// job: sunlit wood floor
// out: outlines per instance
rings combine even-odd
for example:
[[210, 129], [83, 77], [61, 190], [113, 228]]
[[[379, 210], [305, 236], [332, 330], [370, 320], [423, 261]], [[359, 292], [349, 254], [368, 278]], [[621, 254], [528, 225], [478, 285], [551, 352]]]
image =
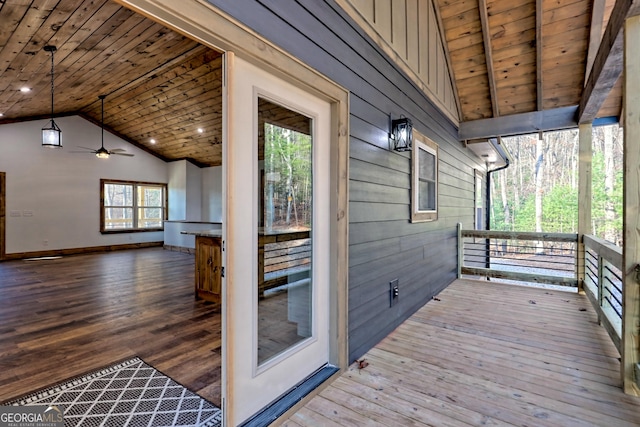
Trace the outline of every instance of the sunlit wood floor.
[[156, 248], [74, 256], [42, 261], [10, 261], [0, 263], [0, 402], [102, 367], [130, 357], [136, 356], [219, 406], [221, 391], [221, 318], [219, 305], [194, 299], [194, 256]]
[[623, 394], [620, 387], [618, 353], [603, 328], [597, 326], [597, 318], [586, 297], [570, 293], [459, 279], [361, 358], [369, 365], [361, 369], [355, 364], [284, 423], [288, 426], [500, 426], [599, 426], [616, 427], [640, 425], [640, 400]]

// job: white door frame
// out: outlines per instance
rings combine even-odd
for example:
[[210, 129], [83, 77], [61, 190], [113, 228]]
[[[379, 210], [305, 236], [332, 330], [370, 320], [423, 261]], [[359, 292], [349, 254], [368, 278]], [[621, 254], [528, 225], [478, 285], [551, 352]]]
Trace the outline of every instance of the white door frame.
[[[329, 361], [342, 370], [346, 369], [348, 362], [348, 178], [349, 134], [349, 95], [348, 91], [302, 63], [273, 44], [204, 0], [197, 0], [177, 2], [173, 0], [113, 0], [120, 4], [181, 33], [207, 46], [223, 52], [232, 51], [237, 55], [313, 94], [327, 100], [331, 105], [331, 205], [330, 246], [332, 256], [330, 262], [330, 340]], [[223, 339], [223, 396], [228, 385], [225, 381], [226, 365], [233, 362], [227, 353]], [[223, 284], [223, 306], [225, 303], [226, 293]]]

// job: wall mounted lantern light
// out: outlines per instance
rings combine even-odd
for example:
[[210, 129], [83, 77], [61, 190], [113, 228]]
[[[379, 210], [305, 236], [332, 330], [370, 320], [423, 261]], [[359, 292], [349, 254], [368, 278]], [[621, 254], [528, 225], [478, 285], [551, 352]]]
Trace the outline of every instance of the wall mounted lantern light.
[[399, 117], [401, 118], [392, 121], [392, 130], [391, 137], [394, 151], [407, 151], [411, 150], [413, 137], [412, 134], [412, 123], [410, 119], [403, 116]]
[[48, 125], [42, 129], [42, 146], [54, 148], [62, 148], [61, 141], [61, 130], [54, 121], [54, 52], [57, 50], [55, 46], [48, 45], [44, 46], [44, 50], [51, 53], [51, 119]]

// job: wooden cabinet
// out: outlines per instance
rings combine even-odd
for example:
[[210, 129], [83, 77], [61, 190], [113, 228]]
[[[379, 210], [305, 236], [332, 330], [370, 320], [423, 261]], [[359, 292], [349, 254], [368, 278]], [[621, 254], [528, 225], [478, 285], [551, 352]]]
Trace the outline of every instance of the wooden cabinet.
[[209, 301], [221, 303], [222, 266], [221, 243], [222, 239], [219, 237], [196, 236], [195, 288], [195, 292], [196, 298], [200, 298]]

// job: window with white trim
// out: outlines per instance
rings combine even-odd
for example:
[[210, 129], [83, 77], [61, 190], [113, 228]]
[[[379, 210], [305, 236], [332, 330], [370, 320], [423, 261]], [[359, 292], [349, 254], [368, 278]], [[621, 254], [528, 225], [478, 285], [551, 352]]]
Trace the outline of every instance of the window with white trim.
[[438, 148], [437, 144], [425, 136], [414, 130], [414, 139], [412, 149], [412, 209], [411, 222], [432, 221], [437, 220], [438, 192]]
[[162, 231], [167, 210], [167, 185], [162, 183], [133, 182], [101, 179], [101, 233], [110, 233], [140, 231]]

